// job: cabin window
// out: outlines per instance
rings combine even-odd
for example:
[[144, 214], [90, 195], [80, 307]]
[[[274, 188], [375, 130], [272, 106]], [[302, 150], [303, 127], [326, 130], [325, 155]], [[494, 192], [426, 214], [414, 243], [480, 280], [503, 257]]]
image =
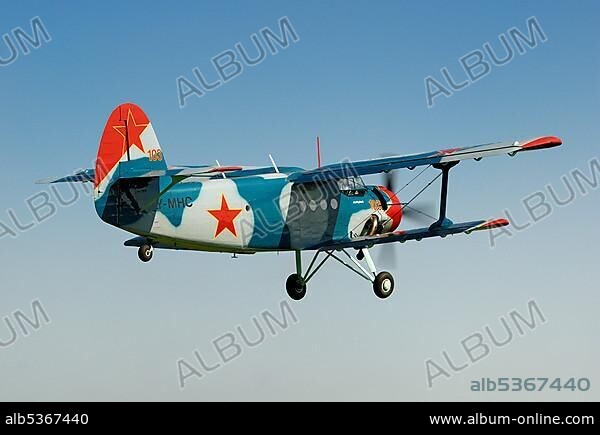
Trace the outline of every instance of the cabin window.
[[366, 193], [366, 188], [362, 178], [358, 177], [346, 177], [338, 180], [338, 187], [340, 192], [348, 196], [362, 196]]

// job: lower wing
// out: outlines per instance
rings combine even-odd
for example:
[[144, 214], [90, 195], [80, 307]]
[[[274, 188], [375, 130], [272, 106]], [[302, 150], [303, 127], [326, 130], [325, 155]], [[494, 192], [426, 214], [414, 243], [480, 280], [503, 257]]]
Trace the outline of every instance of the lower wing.
[[505, 219], [496, 219], [494, 220], [482, 220], [452, 224], [441, 226], [433, 226], [426, 228], [421, 228], [404, 231], [399, 231], [378, 235], [361, 237], [346, 241], [325, 243], [313, 247], [310, 249], [325, 251], [352, 248], [360, 249], [365, 248], [369, 248], [375, 245], [381, 244], [398, 242], [402, 243], [411, 240], [415, 240], [419, 241], [426, 238], [441, 237], [460, 233], [469, 234], [476, 231], [490, 230], [496, 228], [508, 226], [509, 222]]

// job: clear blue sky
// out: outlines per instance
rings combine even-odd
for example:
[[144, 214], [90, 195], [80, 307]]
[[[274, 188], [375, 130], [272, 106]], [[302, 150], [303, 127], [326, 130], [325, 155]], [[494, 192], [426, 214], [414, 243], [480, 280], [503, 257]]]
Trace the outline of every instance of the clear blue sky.
[[[587, 161], [598, 155], [600, 134], [598, 21], [600, 12], [597, 2], [509, 1], [493, 5], [482, 2], [246, 2], [63, 2], [25, 1], [4, 9], [0, 17], [0, 36], [20, 26], [30, 33], [29, 20], [39, 15], [53, 40], [0, 70], [1, 222], [10, 223], [7, 210], [12, 208], [23, 221], [31, 220], [24, 200], [40, 190], [33, 180], [91, 166], [105, 121], [113, 107], [126, 100], [138, 103], [151, 118], [169, 164], [267, 164], [270, 152], [280, 165], [315, 166], [314, 135], [321, 135], [324, 161], [376, 156], [383, 152], [401, 153], [550, 134], [564, 138], [565, 147], [512, 159], [500, 158], [458, 166], [452, 180], [450, 212], [455, 219], [487, 218], [510, 208], [518, 219], [528, 219], [520, 200], [550, 183], [565, 196], [559, 177], [578, 167], [588, 174]], [[0, 319], [39, 297], [53, 322], [0, 352], [0, 400], [247, 400], [363, 399], [367, 400], [600, 399], [597, 388], [583, 396], [576, 393], [474, 396], [467, 390], [471, 378], [517, 376], [587, 377], [598, 380], [597, 264], [599, 192], [594, 191], [515, 237], [499, 239], [493, 251], [485, 234], [397, 246], [396, 293], [388, 302], [376, 299], [368, 284], [332, 263], [311, 283], [307, 299], [293, 306], [300, 323], [202, 380], [191, 380], [184, 392], [179, 391], [176, 361], [197, 349], [214, 360], [211, 341], [241, 324], [251, 331], [251, 318], [266, 309], [275, 310], [285, 295], [284, 280], [294, 267], [292, 255], [261, 255], [233, 260], [226, 255], [160, 252], [149, 266], [140, 264], [134, 251], [121, 246], [128, 234], [101, 224], [87, 198], [16, 238], [0, 238]], [[279, 17], [288, 16], [301, 40], [202, 98], [190, 97], [184, 110], [179, 108], [175, 79], [197, 67], [213, 80], [217, 77], [209, 59], [239, 42], [250, 48], [250, 35], [267, 26], [275, 30]], [[433, 391], [427, 391], [424, 360], [440, 361], [443, 348], [460, 357], [459, 340], [489, 323], [498, 328], [497, 318], [515, 308], [525, 313], [526, 301], [535, 297], [549, 322], [451, 379], [438, 381]], [[499, 48], [498, 35], [515, 26], [526, 33], [525, 20], [535, 15], [549, 40], [447, 99], [440, 96], [428, 110], [423, 79], [431, 74], [439, 79], [442, 66], [463, 79], [458, 58], [488, 42]], [[0, 58], [9, 54], [0, 38]], [[10, 334], [0, 323], [0, 341]]]

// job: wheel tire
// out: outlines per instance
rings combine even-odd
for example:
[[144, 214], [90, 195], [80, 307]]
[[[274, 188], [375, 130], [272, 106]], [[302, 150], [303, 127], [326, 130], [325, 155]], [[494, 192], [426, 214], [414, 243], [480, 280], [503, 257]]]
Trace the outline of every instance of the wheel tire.
[[286, 288], [288, 296], [292, 299], [296, 301], [303, 299], [306, 294], [306, 285], [304, 281], [300, 276], [296, 274], [291, 274], [287, 279], [286, 284]]
[[385, 299], [392, 295], [394, 288], [394, 280], [392, 275], [388, 272], [380, 272], [376, 277], [373, 285], [374, 291], [377, 297], [381, 299]]
[[150, 245], [144, 245], [139, 248], [138, 252], [138, 256], [141, 261], [145, 263], [150, 261], [153, 257], [153, 247]]

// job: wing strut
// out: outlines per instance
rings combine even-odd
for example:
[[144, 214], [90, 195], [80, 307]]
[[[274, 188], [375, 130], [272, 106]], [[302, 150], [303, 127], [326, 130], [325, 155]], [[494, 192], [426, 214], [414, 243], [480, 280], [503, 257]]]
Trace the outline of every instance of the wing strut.
[[447, 201], [448, 191], [449, 173], [451, 169], [459, 163], [459, 161], [452, 162], [432, 165], [434, 168], [442, 171], [442, 180], [440, 202], [440, 212], [438, 221], [437, 221], [430, 226], [430, 230], [435, 230], [452, 224], [453, 222], [448, 219], [446, 215], [447, 213]]

